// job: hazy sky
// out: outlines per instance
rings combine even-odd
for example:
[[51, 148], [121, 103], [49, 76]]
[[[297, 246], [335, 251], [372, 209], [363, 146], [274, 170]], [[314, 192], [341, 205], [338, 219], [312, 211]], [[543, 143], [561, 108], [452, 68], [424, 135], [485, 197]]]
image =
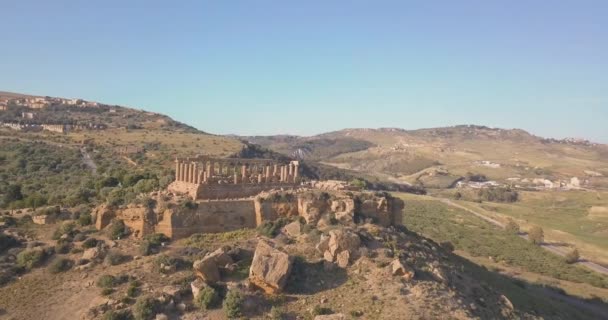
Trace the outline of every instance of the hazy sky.
[[313, 134], [350, 127], [388, 127], [419, 128], [471, 123], [508, 128], [522, 128], [543, 136], [561, 137], [576, 136], [608, 143], [608, 0], [471, 1], [422, 0], [418, 1], [284, 1], [121, 1], [0, 0], [0, 90], [86, 99], [141, 108], [164, 113], [208, 132], [246, 134]]

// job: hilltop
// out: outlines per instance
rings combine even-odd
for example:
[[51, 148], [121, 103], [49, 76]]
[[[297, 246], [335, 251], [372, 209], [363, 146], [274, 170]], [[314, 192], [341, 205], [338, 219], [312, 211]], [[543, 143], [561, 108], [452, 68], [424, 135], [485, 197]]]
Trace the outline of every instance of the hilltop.
[[[348, 129], [307, 137], [288, 136], [246, 137], [249, 141], [282, 153], [305, 159], [312, 159], [335, 167], [352, 170], [399, 183], [421, 184], [427, 187], [449, 187], [468, 174], [483, 175], [488, 179], [502, 182], [540, 179], [553, 181], [568, 180], [576, 176], [586, 186], [594, 188], [608, 188], [608, 146], [577, 139], [545, 139], [519, 129], [500, 129], [481, 126], [463, 125], [451, 127], [413, 130], [393, 128], [369, 129]], [[428, 177], [429, 175], [443, 176], [442, 179]]]

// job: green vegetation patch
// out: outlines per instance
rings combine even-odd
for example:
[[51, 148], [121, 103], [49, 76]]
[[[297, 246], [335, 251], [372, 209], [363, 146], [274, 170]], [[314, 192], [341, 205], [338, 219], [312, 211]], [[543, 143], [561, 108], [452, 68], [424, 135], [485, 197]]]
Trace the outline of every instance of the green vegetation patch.
[[529, 271], [564, 280], [587, 283], [597, 287], [608, 288], [608, 278], [587, 269], [566, 263], [564, 259], [541, 248], [523, 239], [512, 233], [495, 227], [487, 222], [459, 209], [450, 207], [436, 200], [417, 200], [412, 196], [408, 196], [404, 219], [407, 228], [430, 238], [437, 242], [450, 241], [457, 249], [465, 251], [474, 256], [492, 257], [497, 261], [502, 261], [510, 265], [521, 267]]

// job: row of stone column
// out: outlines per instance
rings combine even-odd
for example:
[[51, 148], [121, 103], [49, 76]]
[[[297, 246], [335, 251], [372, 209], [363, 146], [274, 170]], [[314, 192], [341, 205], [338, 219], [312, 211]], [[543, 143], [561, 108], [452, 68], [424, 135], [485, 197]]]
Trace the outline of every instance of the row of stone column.
[[293, 183], [297, 182], [298, 178], [299, 165], [296, 161], [285, 165], [244, 164], [240, 166], [240, 174], [236, 164], [225, 163], [221, 161], [217, 161], [217, 168], [214, 161], [204, 161], [201, 166], [199, 162], [191, 161], [182, 161], [176, 159], [175, 180], [185, 182], [197, 184], [205, 183], [215, 176], [228, 177], [233, 176], [234, 184], [251, 182], [266, 183], [274, 182]]

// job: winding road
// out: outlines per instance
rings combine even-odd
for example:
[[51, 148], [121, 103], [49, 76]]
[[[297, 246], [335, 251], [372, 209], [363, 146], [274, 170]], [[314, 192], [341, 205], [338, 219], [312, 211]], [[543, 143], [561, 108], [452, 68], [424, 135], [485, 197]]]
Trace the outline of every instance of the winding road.
[[[448, 199], [440, 199], [440, 201], [450, 206], [463, 210], [476, 216], [496, 226], [505, 229], [505, 224], [497, 220], [491, 218], [485, 215], [480, 213], [458, 204]], [[608, 268], [599, 264], [586, 260], [581, 260], [576, 263], [582, 265], [596, 272], [608, 275]], [[563, 257], [570, 251], [561, 246], [557, 246], [549, 243], [544, 243], [539, 245], [546, 250]], [[519, 236], [527, 240], [528, 238], [527, 234], [520, 234]]]

